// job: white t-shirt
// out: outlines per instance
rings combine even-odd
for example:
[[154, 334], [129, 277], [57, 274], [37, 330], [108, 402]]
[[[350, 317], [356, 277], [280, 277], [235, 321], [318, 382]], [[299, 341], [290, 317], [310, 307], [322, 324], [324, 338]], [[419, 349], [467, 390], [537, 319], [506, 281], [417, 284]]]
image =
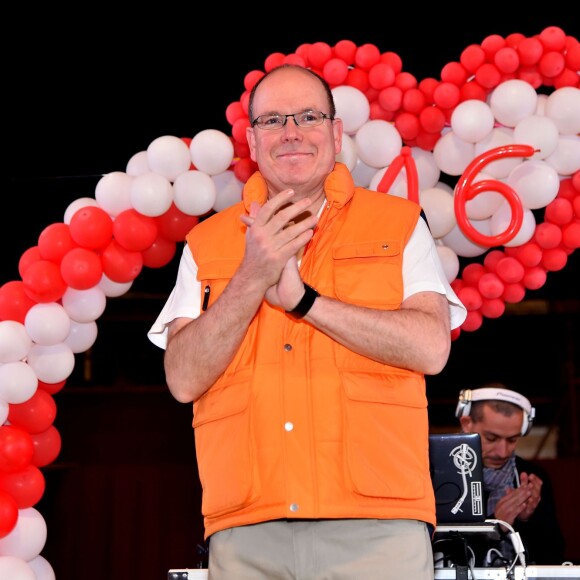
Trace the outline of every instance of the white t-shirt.
[[[404, 250], [402, 275], [403, 273], [404, 299], [418, 292], [431, 291], [446, 295], [449, 305], [451, 329], [459, 327], [466, 318], [467, 311], [451, 287], [443, 270], [434, 241], [424, 219], [419, 219], [414, 231]], [[201, 311], [201, 283], [197, 278], [197, 268], [188, 245], [185, 244], [178, 269], [176, 283], [162, 310], [148, 333], [148, 338], [158, 347], [165, 349], [167, 340], [167, 325], [173, 320], [180, 317], [197, 318]]]

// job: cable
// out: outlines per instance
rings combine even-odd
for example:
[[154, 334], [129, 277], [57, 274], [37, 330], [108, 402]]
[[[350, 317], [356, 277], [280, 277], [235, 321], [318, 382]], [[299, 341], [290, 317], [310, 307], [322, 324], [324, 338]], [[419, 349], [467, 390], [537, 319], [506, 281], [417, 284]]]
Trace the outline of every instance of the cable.
[[526, 567], [525, 548], [518, 531], [517, 533], [510, 524], [502, 520], [496, 519], [485, 520], [500, 525], [509, 530], [508, 536], [515, 550], [516, 556], [507, 570], [507, 575], [510, 575], [517, 561], [519, 560], [524, 572], [524, 579], [526, 576]]

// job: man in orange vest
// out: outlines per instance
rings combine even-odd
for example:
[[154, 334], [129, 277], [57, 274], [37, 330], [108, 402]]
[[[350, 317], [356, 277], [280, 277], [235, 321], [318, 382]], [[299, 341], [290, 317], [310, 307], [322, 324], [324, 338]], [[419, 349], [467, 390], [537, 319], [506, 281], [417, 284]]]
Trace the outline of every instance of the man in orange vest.
[[329, 85], [314, 72], [300, 66], [286, 65], [271, 70], [256, 83], [250, 94], [248, 140], [251, 156], [260, 169], [245, 184], [241, 201], [203, 220], [189, 232], [174, 290], [149, 333], [149, 339], [166, 350], [164, 362], [168, 388], [179, 402], [192, 402], [197, 461], [203, 491], [202, 504], [206, 537], [209, 541], [209, 579], [433, 579], [434, 573], [430, 531], [435, 524], [435, 506], [428, 461], [428, 420], [424, 375], [440, 373], [449, 358], [451, 329], [461, 325], [467, 313], [447, 281], [419, 205], [406, 199], [357, 187], [346, 166], [338, 162], [343, 130]]

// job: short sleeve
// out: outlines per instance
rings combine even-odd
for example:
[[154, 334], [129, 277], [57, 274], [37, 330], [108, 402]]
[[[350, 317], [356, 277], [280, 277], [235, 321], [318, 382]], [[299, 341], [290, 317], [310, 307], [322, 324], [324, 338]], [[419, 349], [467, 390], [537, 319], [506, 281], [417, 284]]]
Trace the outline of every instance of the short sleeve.
[[464, 321], [467, 315], [466, 308], [461, 302], [452, 288], [445, 274], [432, 236], [424, 219], [420, 218], [404, 250], [403, 263], [404, 300], [417, 292], [431, 291], [446, 295], [448, 301], [451, 325], [452, 329], [459, 327]]
[[197, 279], [197, 268], [188, 245], [185, 244], [180, 261], [175, 285], [162, 310], [147, 334], [152, 343], [165, 350], [167, 342], [167, 325], [176, 318], [184, 317], [193, 319], [198, 317], [201, 311], [201, 284]]

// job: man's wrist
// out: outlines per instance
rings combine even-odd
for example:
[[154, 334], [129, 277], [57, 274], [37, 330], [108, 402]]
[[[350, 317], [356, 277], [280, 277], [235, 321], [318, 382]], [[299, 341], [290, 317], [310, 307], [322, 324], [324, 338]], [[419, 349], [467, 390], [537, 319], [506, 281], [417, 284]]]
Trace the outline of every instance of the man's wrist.
[[296, 306], [291, 310], [286, 311], [289, 315], [296, 319], [300, 319], [304, 317], [310, 310], [315, 301], [320, 295], [316, 290], [307, 284], [303, 282], [305, 292], [303, 296]]

